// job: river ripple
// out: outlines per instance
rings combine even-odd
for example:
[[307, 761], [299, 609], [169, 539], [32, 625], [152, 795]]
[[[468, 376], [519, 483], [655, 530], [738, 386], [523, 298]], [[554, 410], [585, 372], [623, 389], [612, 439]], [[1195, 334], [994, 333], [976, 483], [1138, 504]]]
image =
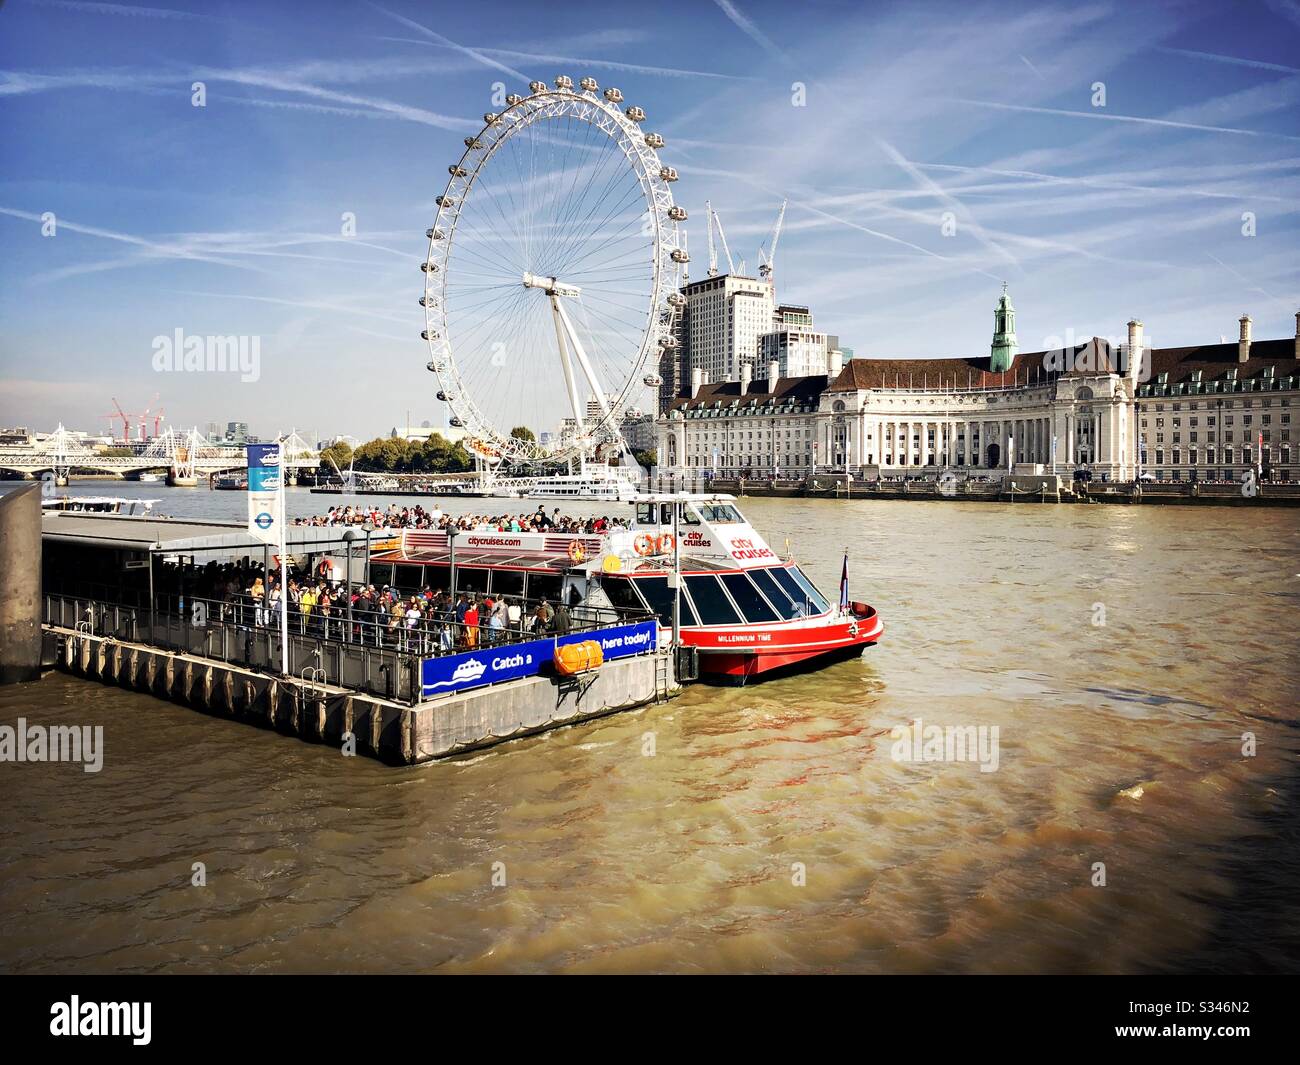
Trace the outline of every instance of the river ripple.
[[[0, 967], [7, 971], [667, 971], [1066, 972], [1295, 968], [1300, 874], [1295, 815], [1300, 512], [1278, 509], [967, 504], [956, 502], [744, 500], [743, 507], [774, 547], [791, 549], [832, 598], [847, 546], [853, 594], [881, 610], [887, 634], [862, 660], [743, 689], [691, 688], [678, 700], [416, 770], [398, 770], [142, 696], [53, 674], [35, 685], [0, 689], [0, 722], [103, 724], [106, 766], [93, 776], [74, 766], [0, 765], [6, 821], [0, 855]], [[999, 727], [999, 767], [894, 761], [890, 731], [919, 718], [927, 724]], [[121, 492], [165, 497], [162, 509], [184, 515], [239, 517], [243, 495], [129, 485]], [[295, 512], [323, 509], [329, 500], [294, 492]], [[206, 863], [207, 887], [190, 887], [192, 862]], [[1244, 732], [1257, 736], [1257, 756], [1242, 757]], [[1105, 863], [1106, 887], [1092, 886], [1095, 862]]]

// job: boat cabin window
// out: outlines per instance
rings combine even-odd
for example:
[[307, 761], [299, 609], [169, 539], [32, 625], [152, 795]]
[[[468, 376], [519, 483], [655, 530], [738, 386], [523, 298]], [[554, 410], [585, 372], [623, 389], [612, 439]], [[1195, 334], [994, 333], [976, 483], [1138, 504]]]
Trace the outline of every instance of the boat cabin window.
[[824, 613], [830, 610], [830, 604], [796, 565], [784, 569], [772, 570], [784, 586], [787, 579], [793, 580], [798, 588], [800, 600], [811, 606], [812, 610], [817, 613]]
[[692, 575], [685, 577], [685, 584], [702, 623], [706, 625], [737, 625], [741, 620], [735, 609], [725, 595], [722, 586], [714, 575]]
[[802, 605], [803, 595], [796, 602], [778, 582], [770, 569], [751, 569], [746, 571], [763, 594], [784, 620], [792, 620], [805, 615], [806, 611]]
[[458, 566], [456, 576], [456, 593], [477, 594], [487, 593], [489, 571], [484, 568]]
[[[657, 525], [671, 527], [673, 523], [673, 503], [638, 503], [636, 509], [636, 520], [638, 525]], [[693, 507], [683, 505], [679, 524], [687, 526], [696, 526], [700, 525], [700, 519]]]
[[632, 586], [631, 579], [624, 577], [617, 577], [606, 575], [601, 582], [601, 586], [609, 599], [612, 606], [621, 610], [643, 610], [644, 606]]
[[714, 524], [725, 523], [738, 523], [744, 520], [734, 506], [724, 503], [716, 504], [699, 504], [699, 512], [704, 521]]
[[546, 598], [552, 602], [557, 602], [560, 593], [562, 579], [560, 574], [529, 572], [527, 583], [527, 595], [529, 599], [535, 600]]
[[414, 591], [423, 587], [422, 575], [424, 566], [417, 564], [396, 564], [393, 583], [397, 588], [406, 591]]
[[425, 584], [436, 591], [447, 591], [450, 587], [450, 570], [448, 565], [442, 564], [428, 564], [425, 568]]
[[719, 575], [722, 582], [744, 615], [746, 621], [751, 623], [770, 622], [777, 620], [778, 615], [760, 594], [745, 572], [740, 571]]
[[370, 577], [369, 582], [380, 588], [392, 584], [394, 565], [389, 562], [372, 562], [370, 566]]
[[797, 612], [796, 617], [819, 612], [808, 594], [795, 578], [790, 567], [780, 567], [767, 570], [791, 599]]
[[524, 572], [515, 570], [499, 570], [492, 571], [491, 589], [494, 596], [501, 596], [522, 597], [524, 584]]
[[[651, 611], [658, 616], [660, 623], [670, 627], [672, 619], [673, 595], [667, 584], [667, 577], [637, 578], [633, 583], [645, 599]], [[680, 623], [684, 626], [695, 626], [700, 623], [687, 596], [683, 594], [680, 598], [681, 610]]]

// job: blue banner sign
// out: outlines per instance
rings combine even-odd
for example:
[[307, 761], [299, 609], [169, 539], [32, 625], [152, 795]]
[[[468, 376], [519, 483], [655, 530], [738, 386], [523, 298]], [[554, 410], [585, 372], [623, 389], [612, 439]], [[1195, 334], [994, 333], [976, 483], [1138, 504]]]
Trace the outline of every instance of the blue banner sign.
[[466, 652], [424, 659], [421, 668], [422, 695], [429, 697], [524, 677], [535, 676], [551, 663], [557, 646], [593, 640], [601, 644], [603, 656], [608, 660], [656, 650], [658, 623], [652, 620], [585, 633], [576, 633], [497, 647], [485, 647]]
[[657, 645], [658, 622], [651, 619], [643, 622], [603, 629], [596, 632], [576, 633], [555, 638], [558, 646], [591, 640], [600, 642], [604, 660], [628, 656], [654, 650]]
[[281, 466], [280, 445], [277, 443], [247, 444], [248, 492], [275, 492], [280, 488], [281, 478]]
[[251, 444], [246, 446], [247, 472], [248, 532], [257, 539], [267, 544], [279, 544], [281, 535], [279, 523], [280, 493], [283, 485], [281, 446], [277, 443]]
[[425, 697], [508, 680], [537, 675], [543, 665], [552, 662], [555, 640], [548, 638], [494, 648], [488, 647], [456, 654], [424, 659], [422, 663], [422, 689]]

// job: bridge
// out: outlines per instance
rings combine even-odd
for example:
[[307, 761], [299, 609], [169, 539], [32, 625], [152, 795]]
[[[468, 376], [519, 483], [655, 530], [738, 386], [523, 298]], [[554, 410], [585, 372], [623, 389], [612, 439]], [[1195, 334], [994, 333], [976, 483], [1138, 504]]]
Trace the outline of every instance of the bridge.
[[[58, 485], [67, 484], [73, 472], [108, 474], [121, 478], [153, 471], [166, 471], [174, 484], [194, 484], [197, 478], [246, 468], [246, 453], [243, 447], [211, 444], [195, 429], [178, 432], [170, 427], [154, 439], [144, 451], [134, 455], [107, 455], [87, 446], [60, 424], [55, 432], [37, 445], [26, 447], [0, 447], [0, 470], [21, 474], [26, 479], [51, 476]], [[306, 443], [295, 430], [285, 438], [286, 468], [291, 470], [314, 469], [319, 465], [319, 451]]]

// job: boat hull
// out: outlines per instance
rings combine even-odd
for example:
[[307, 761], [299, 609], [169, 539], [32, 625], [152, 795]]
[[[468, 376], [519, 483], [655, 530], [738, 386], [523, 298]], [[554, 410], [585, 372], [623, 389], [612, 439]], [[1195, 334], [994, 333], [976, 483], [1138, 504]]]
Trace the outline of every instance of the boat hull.
[[864, 649], [875, 644], [883, 633], [883, 625], [873, 609], [869, 613], [838, 618], [814, 627], [792, 627], [757, 630], [752, 627], [731, 630], [691, 629], [683, 631], [682, 642], [699, 648], [700, 680], [720, 684], [742, 684], [824, 666], [834, 661], [855, 657]]

